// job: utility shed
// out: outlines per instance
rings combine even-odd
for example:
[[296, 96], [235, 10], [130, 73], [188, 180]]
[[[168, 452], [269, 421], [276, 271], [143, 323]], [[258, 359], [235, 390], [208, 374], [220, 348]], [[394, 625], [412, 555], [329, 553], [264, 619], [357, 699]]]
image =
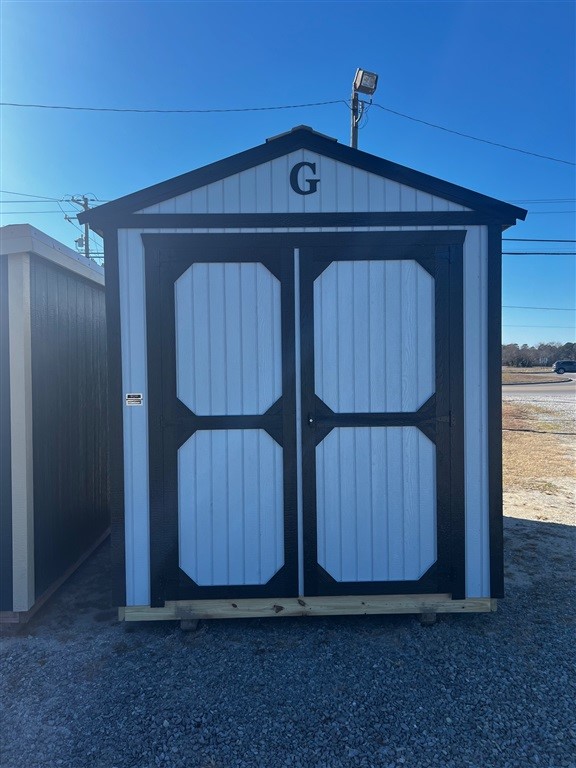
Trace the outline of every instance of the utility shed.
[[111, 412], [111, 481], [117, 603], [125, 620], [392, 612], [491, 611], [503, 593], [501, 478], [500, 278], [502, 231], [527, 215], [524, 210], [348, 147], [303, 125], [262, 145], [80, 214], [105, 239]]
[[0, 622], [19, 622], [27, 620], [105, 536], [109, 527], [106, 485], [107, 400], [106, 395], [106, 335], [103, 269], [30, 225], [11, 225], [0, 228]]

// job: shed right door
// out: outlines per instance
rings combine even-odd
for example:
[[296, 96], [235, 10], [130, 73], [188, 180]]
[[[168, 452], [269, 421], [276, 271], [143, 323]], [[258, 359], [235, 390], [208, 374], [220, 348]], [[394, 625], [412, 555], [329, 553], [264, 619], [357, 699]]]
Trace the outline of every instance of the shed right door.
[[455, 597], [464, 597], [464, 553], [462, 392], [462, 245], [435, 245], [433, 233], [412, 233], [412, 238], [422, 235], [420, 244], [411, 244], [404, 233], [379, 233], [324, 236], [321, 244], [299, 250], [300, 280], [302, 387], [302, 467], [304, 566], [305, 595], [386, 594], [449, 592]]

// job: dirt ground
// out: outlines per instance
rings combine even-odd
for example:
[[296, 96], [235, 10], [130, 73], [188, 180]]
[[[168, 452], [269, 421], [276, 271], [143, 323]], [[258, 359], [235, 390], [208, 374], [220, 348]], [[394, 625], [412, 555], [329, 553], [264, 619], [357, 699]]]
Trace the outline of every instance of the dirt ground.
[[576, 441], [575, 414], [572, 409], [544, 405], [531, 402], [505, 399], [503, 406], [503, 463], [504, 509], [506, 516], [575, 525], [576, 520]]
[[568, 402], [563, 404], [522, 401], [505, 397], [503, 405], [503, 463], [505, 534], [505, 575], [507, 588], [529, 588], [533, 573], [547, 564], [549, 568], [556, 571], [558, 577], [573, 581], [576, 562], [576, 414], [574, 405]]

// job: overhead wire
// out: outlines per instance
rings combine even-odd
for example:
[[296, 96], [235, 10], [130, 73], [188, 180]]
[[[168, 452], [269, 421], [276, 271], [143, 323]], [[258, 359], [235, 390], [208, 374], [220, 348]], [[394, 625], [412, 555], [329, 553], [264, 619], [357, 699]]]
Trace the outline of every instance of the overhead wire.
[[382, 110], [412, 121], [420, 123], [450, 133], [473, 140], [513, 151], [572, 166], [576, 166], [576, 162], [574, 162], [537, 153], [490, 140], [478, 137], [418, 118], [396, 111], [374, 102], [374, 106]]
[[512, 309], [522, 309], [535, 310], [558, 311], [576, 311], [576, 307], [572, 308], [568, 307], [563, 308], [555, 307], [539, 307], [531, 306], [509, 305], [502, 305], [503, 308]]
[[218, 113], [236, 113], [280, 110], [332, 105], [342, 103], [348, 106], [348, 102], [342, 99], [297, 104], [253, 107], [235, 108], [167, 109], [151, 108], [127, 108], [95, 107], [30, 103], [0, 102], [0, 106], [61, 110], [99, 112], [151, 114], [195, 114]]
[[503, 241], [526, 242], [540, 242], [563, 243], [576, 243], [576, 240], [572, 239], [556, 239], [534, 238], [502, 238]]
[[[343, 103], [349, 110], [351, 106], [348, 101], [341, 99], [286, 105], [234, 108], [200, 108], [188, 109], [130, 108], [96, 107], [14, 102], [0, 102], [0, 106], [8, 107], [97, 112], [149, 114], [192, 114], [239, 113], [282, 110], [325, 106]], [[453, 129], [419, 118], [392, 109], [376, 102], [371, 102], [371, 105], [396, 116], [462, 137], [508, 150], [576, 167], [576, 162], [542, 154], [486, 139]]]

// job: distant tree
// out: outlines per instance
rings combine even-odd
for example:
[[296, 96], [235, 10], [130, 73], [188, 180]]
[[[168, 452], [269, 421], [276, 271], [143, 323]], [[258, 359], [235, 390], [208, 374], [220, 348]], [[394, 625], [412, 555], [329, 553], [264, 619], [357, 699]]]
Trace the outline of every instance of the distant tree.
[[512, 344], [502, 345], [502, 365], [513, 367], [521, 367], [544, 366], [551, 365], [557, 360], [569, 359], [576, 360], [576, 342], [567, 342], [563, 344], [556, 342], [542, 342], [535, 346]]

